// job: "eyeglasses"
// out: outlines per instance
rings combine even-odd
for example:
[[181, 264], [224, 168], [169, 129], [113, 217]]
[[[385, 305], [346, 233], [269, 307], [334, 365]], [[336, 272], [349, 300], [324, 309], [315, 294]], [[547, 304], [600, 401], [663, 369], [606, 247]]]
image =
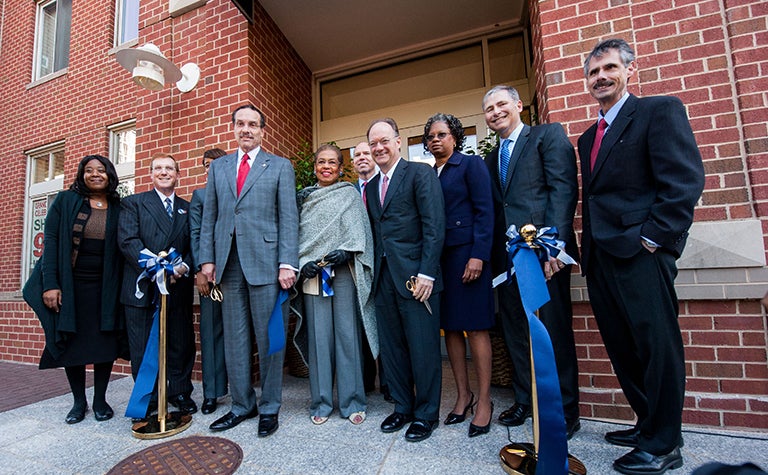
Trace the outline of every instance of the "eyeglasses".
[[391, 138], [384, 138], [377, 141], [373, 141], [369, 142], [369, 145], [371, 149], [375, 148], [378, 144], [384, 147], [386, 147], [398, 136], [395, 136]]
[[442, 141], [444, 139], [450, 134], [446, 132], [441, 132], [435, 135], [431, 134], [426, 136], [427, 143], [428, 142], [430, 142], [436, 138], [437, 138]]

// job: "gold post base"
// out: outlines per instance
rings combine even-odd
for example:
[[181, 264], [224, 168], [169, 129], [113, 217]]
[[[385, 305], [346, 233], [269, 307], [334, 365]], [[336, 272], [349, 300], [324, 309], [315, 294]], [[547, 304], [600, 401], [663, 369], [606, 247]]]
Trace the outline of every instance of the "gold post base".
[[192, 415], [180, 412], [171, 412], [166, 415], [164, 425], [156, 418], [151, 418], [146, 421], [135, 423], [132, 427], [132, 433], [134, 437], [141, 439], [159, 439], [175, 435], [187, 429], [191, 425], [192, 419]]
[[[501, 461], [502, 467], [507, 474], [514, 475], [532, 475], [536, 474], [537, 454], [533, 443], [513, 443], [507, 445], [501, 449], [499, 456]], [[575, 457], [569, 454], [568, 457], [568, 475], [587, 475], [587, 470], [583, 463]]]

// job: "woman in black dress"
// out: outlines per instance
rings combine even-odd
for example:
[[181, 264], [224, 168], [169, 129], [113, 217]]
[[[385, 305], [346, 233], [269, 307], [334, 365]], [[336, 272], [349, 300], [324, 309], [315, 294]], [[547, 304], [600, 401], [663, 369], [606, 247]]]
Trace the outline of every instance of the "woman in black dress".
[[117, 224], [120, 207], [117, 192], [118, 179], [114, 166], [107, 158], [97, 155], [83, 157], [78, 167], [76, 179], [69, 189], [58, 194], [46, 216], [43, 254], [24, 290], [24, 297], [40, 318], [46, 337], [46, 347], [40, 360], [40, 369], [64, 366], [75, 403], [64, 420], [70, 425], [82, 421], [88, 408], [85, 390], [85, 364], [93, 364], [94, 370], [93, 412], [97, 421], [109, 420], [114, 414], [105, 397], [113, 363], [119, 357], [124, 328], [124, 318], [119, 302], [119, 287], [122, 271], [122, 258], [116, 243]]

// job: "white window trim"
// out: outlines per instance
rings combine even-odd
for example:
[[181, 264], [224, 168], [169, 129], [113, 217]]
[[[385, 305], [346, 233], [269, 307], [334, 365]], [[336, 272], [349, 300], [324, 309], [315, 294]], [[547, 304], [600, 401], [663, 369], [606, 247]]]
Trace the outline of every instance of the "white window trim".
[[[41, 53], [41, 33], [43, 17], [41, 13], [45, 7], [58, 1], [59, 0], [42, 0], [36, 3], [36, 17], [35, 21], [33, 57], [32, 84], [45, 81], [49, 79], [50, 76], [59, 75], [61, 70], [55, 70], [48, 74], [42, 75], [40, 73], [40, 60], [39, 56]], [[56, 29], [58, 21], [55, 21], [53, 35], [55, 39], [56, 36]], [[55, 63], [55, 55], [51, 60]], [[54, 54], [56, 49], [54, 41]], [[58, 14], [58, 4], [57, 6], [57, 16]], [[68, 68], [63, 68], [61, 69], [65, 70]]]
[[54, 143], [26, 151], [25, 154], [27, 158], [27, 167], [24, 206], [24, 229], [22, 243], [22, 253], [20, 282], [22, 286], [29, 276], [32, 246], [32, 241], [34, 237], [31, 228], [33, 218], [32, 213], [33, 209], [32, 204], [33, 200], [45, 197], [63, 190], [64, 186], [64, 177], [56, 178], [36, 184], [31, 184], [32, 178], [34, 157], [44, 154], [49, 154], [55, 151], [64, 150], [65, 141], [59, 141]]

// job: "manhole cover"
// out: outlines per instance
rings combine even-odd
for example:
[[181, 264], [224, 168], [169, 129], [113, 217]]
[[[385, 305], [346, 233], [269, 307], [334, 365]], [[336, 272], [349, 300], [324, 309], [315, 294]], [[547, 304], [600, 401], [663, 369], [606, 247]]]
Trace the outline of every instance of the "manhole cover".
[[216, 437], [191, 436], [155, 445], [130, 456], [120, 462], [108, 472], [108, 475], [150, 475], [215, 474], [233, 474], [242, 462], [243, 452], [239, 445], [227, 439]]

